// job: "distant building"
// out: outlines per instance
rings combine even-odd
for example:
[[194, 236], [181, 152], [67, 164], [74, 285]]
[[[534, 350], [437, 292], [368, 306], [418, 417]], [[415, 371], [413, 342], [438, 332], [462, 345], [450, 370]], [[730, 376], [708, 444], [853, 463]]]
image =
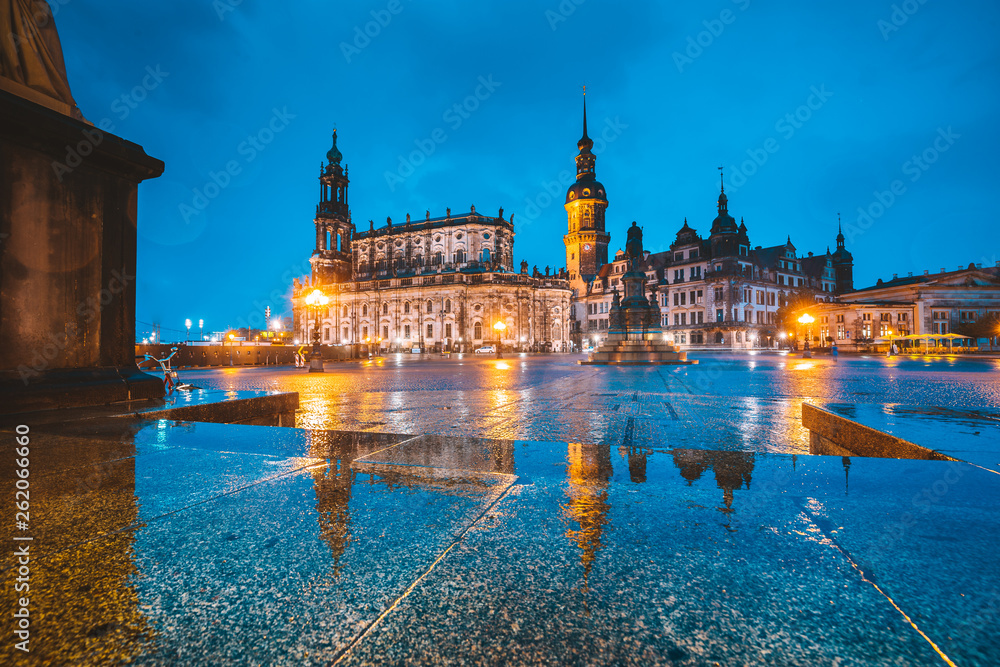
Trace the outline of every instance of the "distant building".
[[[646, 255], [643, 269], [648, 276], [647, 288], [655, 288], [667, 337], [680, 346], [731, 348], [767, 347], [778, 344], [777, 310], [791, 300], [805, 298], [817, 301], [830, 301], [853, 288], [853, 257], [845, 246], [842, 232], [836, 237], [837, 252], [800, 257], [789, 236], [785, 244], [769, 247], [751, 246], [747, 227], [742, 220], [738, 225], [728, 211], [728, 199], [723, 187], [717, 202], [718, 212], [705, 239], [684, 220], [669, 251]], [[578, 143], [577, 180], [567, 191], [565, 206], [568, 218], [568, 233], [564, 237], [567, 270], [573, 292], [574, 342], [587, 348], [607, 333], [609, 314], [614, 290], [621, 287], [621, 276], [627, 271], [625, 253], [620, 250], [608, 261], [609, 234], [605, 228], [605, 211], [609, 204], [606, 189], [596, 178], [592, 141], [587, 137], [586, 110], [584, 106], [583, 136]]]
[[940, 334], [957, 333], [959, 329], [992, 315], [1000, 317], [1000, 263], [992, 268], [970, 263], [967, 268], [931, 274], [928, 270], [921, 275], [894, 276], [890, 281], [878, 280], [876, 285], [856, 290], [839, 298], [836, 302], [819, 305], [809, 312], [817, 319], [814, 328], [824, 342], [827, 334], [840, 343], [869, 342], [877, 338], [897, 337], [912, 334]]
[[570, 338], [570, 290], [567, 272], [535, 269], [529, 274], [527, 262], [521, 262], [519, 271], [514, 271], [514, 228], [512, 219], [505, 219], [501, 208], [497, 216], [481, 215], [473, 205], [467, 213], [453, 215], [450, 208], [443, 217], [431, 217], [429, 210], [423, 220], [413, 221], [407, 213], [405, 223], [394, 225], [390, 217], [380, 229], [370, 220], [368, 231], [355, 231], [348, 203], [348, 174], [336, 145], [336, 131], [326, 166], [320, 165], [320, 199], [315, 216], [316, 242], [311, 259], [312, 275], [303, 281], [295, 280], [293, 295], [294, 329], [302, 342], [311, 342], [315, 320], [304, 298], [317, 288], [330, 299], [320, 318], [321, 341], [326, 344], [366, 343], [384, 348], [440, 350], [469, 349], [498, 340], [495, 324], [502, 321], [506, 327], [498, 336], [506, 346], [527, 350], [568, 351]]

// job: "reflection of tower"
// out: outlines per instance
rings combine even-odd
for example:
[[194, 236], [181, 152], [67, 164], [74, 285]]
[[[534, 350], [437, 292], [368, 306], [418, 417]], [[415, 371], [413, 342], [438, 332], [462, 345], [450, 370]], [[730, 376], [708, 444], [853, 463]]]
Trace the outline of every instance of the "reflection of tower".
[[562, 508], [564, 517], [579, 524], [579, 530], [567, 530], [566, 536], [574, 541], [583, 552], [580, 560], [584, 566], [585, 579], [589, 576], [596, 554], [602, 547], [601, 539], [605, 525], [609, 522], [608, 481], [612, 473], [610, 445], [597, 445], [577, 443], [568, 443], [568, 469], [569, 484], [567, 489], [568, 501]]
[[724, 507], [718, 509], [727, 515], [733, 512], [733, 490], [742, 488], [744, 483], [749, 490], [754, 464], [754, 452], [740, 452], [693, 450], [673, 450], [672, 454], [675, 466], [679, 469], [682, 477], [688, 480], [689, 485], [700, 478], [711, 467], [714, 472], [717, 486], [723, 490]]
[[639, 447], [632, 447], [628, 449], [628, 463], [630, 479], [633, 483], [643, 483], [646, 481], [647, 451]]
[[845, 475], [845, 495], [849, 494], [849, 471], [851, 464], [850, 457], [846, 456], [842, 456], [842, 464], [844, 469]]
[[351, 464], [354, 458], [354, 448], [350, 443], [330, 442], [325, 432], [314, 431], [311, 446], [311, 453], [327, 460], [329, 465], [324, 468], [317, 468], [312, 471], [317, 502], [316, 506], [320, 528], [320, 535], [330, 548], [334, 561], [334, 576], [339, 574], [340, 560], [350, 539], [350, 523], [349, 504], [354, 474]]

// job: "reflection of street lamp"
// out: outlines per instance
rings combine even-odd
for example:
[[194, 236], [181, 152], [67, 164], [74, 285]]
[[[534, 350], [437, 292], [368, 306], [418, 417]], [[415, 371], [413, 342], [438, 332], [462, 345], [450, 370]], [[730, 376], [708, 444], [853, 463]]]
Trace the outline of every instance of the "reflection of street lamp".
[[493, 325], [493, 329], [497, 332], [497, 339], [496, 358], [502, 358], [502, 353], [501, 349], [502, 345], [502, 334], [506, 328], [506, 324], [502, 321], [498, 321]]
[[811, 332], [811, 324], [816, 320], [807, 313], [801, 316], [798, 320], [798, 322], [806, 327], [806, 336], [803, 357], [806, 358], [811, 358], [810, 346]]
[[320, 310], [329, 303], [329, 298], [318, 289], [316, 289], [305, 298], [306, 303], [314, 312], [313, 350], [310, 362], [309, 372], [324, 372], [324, 368], [322, 358], [319, 327], [320, 327]]
[[185, 324], [187, 332], [186, 337], [186, 342], [190, 342], [189, 341], [190, 330], [192, 326], [192, 322], [190, 319], [186, 319]]

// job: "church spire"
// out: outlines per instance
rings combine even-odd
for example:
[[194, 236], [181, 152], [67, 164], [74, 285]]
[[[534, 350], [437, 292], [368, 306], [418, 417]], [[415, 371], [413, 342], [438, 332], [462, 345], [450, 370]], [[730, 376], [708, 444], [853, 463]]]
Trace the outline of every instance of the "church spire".
[[723, 166], [718, 167], [720, 174], [720, 195], [718, 199], [718, 206], [719, 216], [728, 215], [728, 199], [724, 191], [724, 181]]
[[586, 103], [586, 91], [584, 85], [583, 100], [583, 131], [581, 139], [578, 142], [578, 148], [581, 154], [585, 152], [589, 153], [593, 145], [593, 141], [589, 138], [587, 126]]
[[842, 225], [840, 215], [838, 211], [838, 234], [836, 238], [837, 246], [838, 249], [845, 249], [845, 238], [842, 231]]

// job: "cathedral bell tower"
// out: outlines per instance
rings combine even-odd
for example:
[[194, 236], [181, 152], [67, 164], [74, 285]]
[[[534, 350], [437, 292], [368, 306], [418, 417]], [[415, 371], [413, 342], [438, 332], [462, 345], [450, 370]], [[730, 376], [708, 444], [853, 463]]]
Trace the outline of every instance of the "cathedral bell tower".
[[579, 153], [576, 157], [577, 175], [576, 181], [567, 191], [565, 206], [568, 218], [568, 233], [563, 237], [566, 248], [566, 264], [570, 277], [570, 285], [578, 295], [585, 293], [587, 284], [596, 276], [601, 266], [608, 262], [608, 246], [611, 235], [605, 232], [605, 212], [608, 202], [604, 186], [596, 180], [595, 171], [596, 156], [592, 153], [593, 141], [588, 137], [585, 97], [584, 92], [583, 125], [583, 136], [578, 142]]
[[349, 182], [347, 170], [341, 167], [342, 155], [337, 146], [337, 133], [334, 129], [332, 146], [326, 155], [328, 162], [325, 166], [321, 163], [319, 179], [320, 185], [320, 200], [316, 208], [315, 226], [316, 234], [316, 245], [310, 260], [314, 284], [329, 284], [352, 279], [352, 261], [351, 246], [354, 230], [348, 205], [348, 188]]

